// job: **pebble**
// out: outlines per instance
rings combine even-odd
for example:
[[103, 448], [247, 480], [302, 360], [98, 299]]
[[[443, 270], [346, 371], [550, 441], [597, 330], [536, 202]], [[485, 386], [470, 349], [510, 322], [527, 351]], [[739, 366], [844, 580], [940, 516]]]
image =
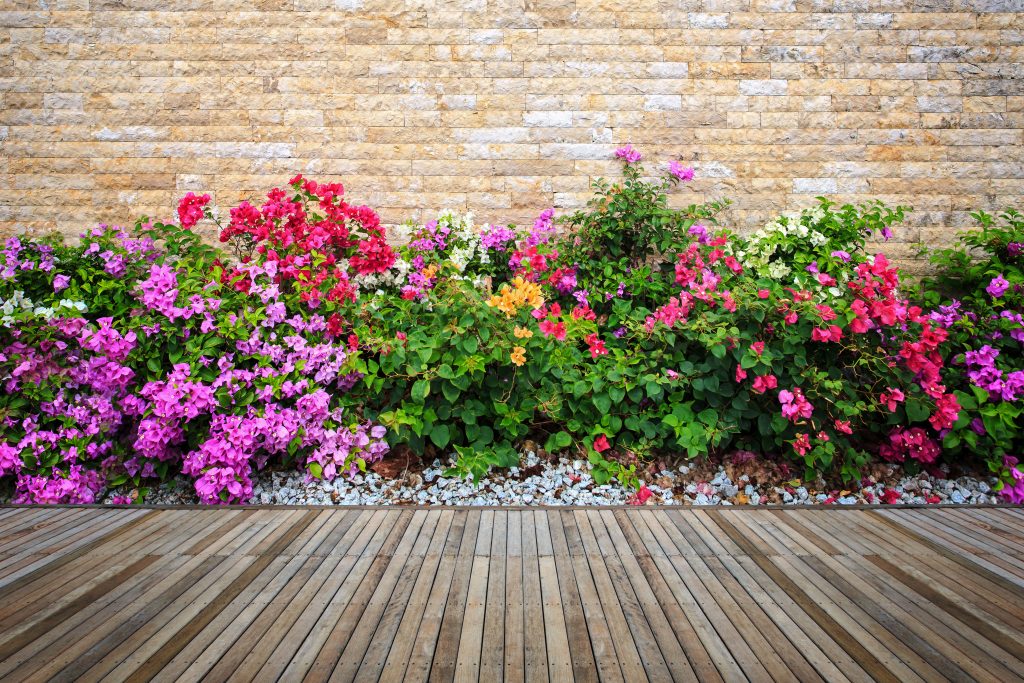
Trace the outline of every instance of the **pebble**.
[[[613, 483], [596, 486], [587, 460], [563, 458], [555, 462], [540, 459], [535, 452], [525, 452], [519, 466], [490, 473], [479, 485], [443, 475], [449, 464], [439, 461], [404, 480], [385, 479], [373, 472], [331, 482], [307, 481], [304, 472], [269, 471], [254, 475], [253, 503], [268, 505], [572, 505], [620, 505], [635, 501], [635, 491]], [[921, 474], [900, 479], [891, 476], [889, 483], [874, 483], [857, 490], [827, 493], [819, 486], [813, 493], [804, 485], [793, 488], [764, 482], [752, 483], [748, 475], [739, 475], [735, 484], [722, 466], [709, 479], [696, 479], [691, 465], [659, 473], [656, 483], [648, 482], [648, 505], [733, 505], [742, 492], [741, 502], [753, 505], [771, 502], [799, 505], [835, 503], [846, 506], [881, 501], [885, 491], [895, 491], [902, 504], [955, 503], [999, 503], [998, 495], [991, 492], [996, 480], [967, 477], [952, 480]], [[192, 482], [183, 476], [156, 488], [145, 499], [150, 504], [197, 504]], [[125, 489], [108, 492], [107, 502], [112, 495], [128, 493]], [[523, 477], [523, 471], [539, 469], [539, 473]]]

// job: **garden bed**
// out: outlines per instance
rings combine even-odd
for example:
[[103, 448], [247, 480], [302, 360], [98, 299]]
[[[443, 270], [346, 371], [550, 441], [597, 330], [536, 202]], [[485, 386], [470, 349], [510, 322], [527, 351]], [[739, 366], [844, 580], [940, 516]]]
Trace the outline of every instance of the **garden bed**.
[[[931, 252], [935, 273], [919, 285], [907, 282], [881, 251], [909, 210], [875, 203], [838, 207], [821, 197], [817, 207], [779, 218], [751, 236], [730, 233], [724, 200], [673, 209], [668, 195], [694, 173], [673, 160], [660, 178], [643, 172], [639, 152], [627, 146], [615, 151], [625, 166], [622, 179], [594, 181], [595, 196], [586, 207], [560, 217], [547, 208], [530, 228], [474, 224], [471, 216], [445, 211], [424, 225], [405, 225], [393, 247], [372, 208], [347, 203], [342, 185], [296, 178], [257, 207], [244, 201], [220, 221], [206, 196], [186, 195], [174, 224], [140, 220], [132, 231], [99, 225], [73, 247], [53, 238], [9, 238], [0, 254], [0, 416], [0, 485], [16, 503], [91, 503], [114, 491], [112, 503], [152, 501], [184, 480], [201, 503], [291, 502], [506, 503], [622, 503], [879, 502], [1024, 500], [1024, 352], [1024, 221], [1018, 213], [974, 214], [980, 229], [962, 234], [955, 247]], [[447, 461], [411, 469], [398, 484], [370, 472], [395, 450]], [[193, 229], [203, 220], [217, 224], [223, 249], [204, 243]], [[529, 460], [542, 452], [572, 454], [565, 462]]]
[[[715, 462], [707, 460], [651, 471], [640, 489], [617, 482], [597, 484], [592, 475], [592, 467], [585, 458], [541, 457], [530, 451], [524, 453], [520, 466], [491, 473], [477, 484], [445, 474], [454, 462], [443, 464], [437, 459], [425, 467], [414, 467], [395, 476], [373, 472], [330, 481], [314, 480], [292, 470], [266, 470], [254, 479], [252, 504], [335, 506], [358, 505], [467, 506], [690, 505], [841, 505], [890, 505], [995, 504], [1002, 501], [993, 488], [999, 480], [977, 473], [952, 473], [940, 467], [933, 472], [908, 475], [895, 465], [880, 465], [853, 486], [819, 480], [806, 482], [792, 476], [792, 471], [783, 463], [758, 460]], [[192, 480], [180, 476], [149, 493], [145, 502], [156, 505], [199, 505]], [[108, 492], [105, 502], [122, 500], [129, 490]]]

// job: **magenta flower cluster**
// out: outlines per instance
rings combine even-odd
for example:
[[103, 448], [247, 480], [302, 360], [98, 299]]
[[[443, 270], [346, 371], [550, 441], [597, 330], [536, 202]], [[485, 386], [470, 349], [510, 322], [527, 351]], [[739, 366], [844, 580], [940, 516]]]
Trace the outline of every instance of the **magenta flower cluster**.
[[[193, 272], [160, 254], [149, 240], [132, 238], [122, 231], [102, 226], [84, 236], [81, 258], [94, 264], [92, 276], [122, 283], [132, 315], [95, 317], [86, 306], [56, 307], [51, 315], [24, 308], [10, 325], [0, 328], [0, 379], [7, 394], [24, 396], [30, 407], [21, 419], [4, 418], [6, 440], [0, 443], [0, 476], [15, 478], [15, 503], [93, 503], [109, 483], [146, 481], [180, 472], [194, 479], [196, 492], [203, 503], [244, 503], [252, 498], [252, 474], [270, 463], [297, 463], [315, 477], [350, 476], [388, 451], [384, 428], [344, 412], [337, 399], [360, 379], [349, 346], [333, 342], [323, 316], [289, 316], [273, 264], [243, 266], [250, 284], [248, 294], [211, 281], [205, 272]], [[18, 260], [12, 279], [27, 271], [52, 271], [53, 253], [47, 245], [8, 240], [3, 258]], [[51, 296], [73, 286], [73, 277], [61, 272], [46, 283]], [[154, 361], [167, 353], [173, 361], [166, 366]]]

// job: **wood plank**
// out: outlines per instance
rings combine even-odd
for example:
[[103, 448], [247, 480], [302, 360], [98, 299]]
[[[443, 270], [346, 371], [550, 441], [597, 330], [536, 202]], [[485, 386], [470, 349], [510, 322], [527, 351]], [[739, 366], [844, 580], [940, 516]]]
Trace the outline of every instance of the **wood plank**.
[[943, 610], [964, 623], [987, 639], [1018, 659], [1024, 662], [1024, 643], [1019, 636], [1020, 630], [1008, 628], [994, 619], [983, 618], [977, 603], [970, 602], [959, 593], [936, 581], [929, 575], [912, 566], [900, 565], [878, 556], [867, 556], [865, 559], [879, 567], [887, 575], [892, 577]]
[[[320, 555], [314, 554], [324, 538], [330, 537], [334, 532], [334, 525], [329, 522], [323, 524], [323, 530], [312, 536], [303, 548], [304, 552], [310, 552], [312, 558], [323, 558], [322, 569], [308, 581], [308, 586], [300, 591], [300, 597], [291, 602], [253, 649], [260, 656], [247, 655], [242, 666], [238, 667], [231, 677], [236, 680], [258, 679], [263, 680], [277, 679], [289, 664], [349, 574], [350, 568], [355, 562], [354, 557], [335, 553]], [[341, 536], [333, 550], [337, 550], [356, 534]], [[322, 580], [319, 574], [326, 574]]]
[[[126, 528], [125, 533], [110, 537], [104, 544], [90, 548], [91, 552], [76, 558], [70, 556], [66, 562], [52, 563], [29, 575], [17, 585], [12, 584], [5, 593], [5, 598], [0, 604], [0, 633], [19, 624], [24, 625], [28, 621], [23, 611], [29, 604], [33, 606], [31, 619], [41, 618], [51, 610], [73, 600], [92, 587], [91, 581], [101, 582], [112, 572], [120, 571], [124, 566], [119, 562], [137, 558], [147, 547], [144, 541], [154, 530], [155, 517], [147, 517], [147, 522]], [[112, 560], [111, 551], [116, 551], [116, 560]], [[95, 574], [91, 573], [98, 568], [101, 573]]]
[[254, 679], [267, 659], [275, 650], [287, 631], [309, 604], [315, 594], [337, 569], [340, 558], [332, 557], [295, 555], [294, 559], [301, 562], [298, 569], [263, 608], [258, 617], [253, 620], [209, 672], [208, 677], [214, 680], [245, 681]]
[[15, 654], [44, 635], [54, 633], [58, 625], [68, 625], [72, 619], [84, 614], [85, 608], [97, 605], [102, 597], [110, 595], [114, 589], [127, 585], [130, 579], [157, 562], [159, 558], [154, 555], [138, 559], [126, 567], [122, 567], [111, 573], [106, 579], [64, 604], [62, 608], [51, 612], [27, 628], [23, 626], [15, 630], [5, 630], [0, 645], [0, 660], [4, 665], [21, 663], [10, 660]]
[[[553, 509], [546, 512], [558, 585], [558, 600], [561, 604], [571, 660], [574, 680], [586, 683], [598, 680], [598, 671], [585, 617], [569, 544], [563, 523], [562, 513]], [[575, 540], [578, 544], [578, 531]], [[577, 552], [582, 553], [581, 546]]]
[[211, 602], [177, 634], [174, 640], [148, 658], [127, 680], [131, 683], [150, 680], [169, 662], [260, 574], [267, 569], [273, 560], [280, 554], [286, 554], [291, 544], [315, 519], [317, 513], [294, 511], [298, 514], [282, 516], [282, 525], [266, 538], [274, 538], [237, 579]]
[[[849, 622], [842, 613], [830, 608], [827, 598], [823, 600], [808, 592], [770, 559], [761, 554], [732, 523], [728, 517], [715, 514], [713, 518], [716, 523], [746, 555], [744, 559], [748, 559], [764, 574], [770, 582], [783, 590], [790, 600], [796, 604], [832, 640], [844, 651], [843, 656], [832, 659], [838, 664], [841, 658], [852, 660], [874, 680], [899, 683], [902, 679], [891, 671], [886, 663], [874, 654], [870, 648], [863, 645], [847, 626]], [[916, 675], [911, 675], [910, 679], [917, 679]]]
[[[644, 577], [649, 588], [638, 582], [634, 585], [635, 591], [659, 636], [659, 641], [675, 680], [710, 680], [735, 679], [745, 676], [736, 661], [707, 618], [704, 608], [692, 593], [694, 581], [680, 580], [679, 567], [689, 568], [686, 558], [678, 553], [671, 556], [661, 546], [662, 552], [652, 556], [647, 553], [641, 536], [628, 516], [618, 512], [612, 517], [616, 521], [617, 545], [633, 549], [633, 555], [624, 560], [626, 570], [631, 576]], [[654, 600], [660, 605], [662, 614], [651, 611]], [[671, 646], [669, 630], [678, 644]], [[643, 525], [651, 539], [649, 528], [638, 518], [638, 523]], [[708, 604], [714, 612], [718, 609]], [[691, 559], [700, 560], [695, 554]]]
[[522, 513], [522, 544], [523, 578], [525, 677], [527, 683], [549, 680], [543, 600], [541, 588], [540, 565], [537, 542], [536, 521], [532, 511]]
[[399, 626], [387, 655], [380, 677], [381, 683], [400, 683], [404, 679], [416, 637], [427, 606], [431, 590], [437, 580], [444, 580], [438, 574], [444, 548], [452, 528], [452, 523], [455, 513], [449, 509], [439, 512], [430, 512], [438, 517], [435, 530], [407, 604], [402, 614]]
[[92, 529], [71, 548], [66, 548], [64, 552], [47, 554], [0, 578], [0, 600], [2, 600], [8, 591], [15, 590], [29, 580], [31, 575], [41, 570], [52, 571], [108, 543], [114, 542], [119, 536], [128, 531], [136, 524], [143, 522], [147, 515], [152, 513], [136, 511], [130, 511], [136, 514], [126, 516], [115, 524]]
[[[394, 575], [394, 570], [388, 572], [396, 549], [403, 540], [406, 531], [413, 519], [413, 513], [407, 510], [401, 512], [389, 511], [382, 525], [390, 531], [384, 544], [377, 549], [369, 545], [363, 554], [371, 559], [369, 566], [358, 587], [348, 600], [344, 609], [305, 676], [306, 681], [324, 681], [329, 680], [341, 658], [346, 646], [359, 625], [361, 616], [370, 604], [372, 597], [382, 591], [390, 591], [394, 584], [389, 579]], [[365, 652], [359, 652], [360, 659]]]
[[479, 680], [499, 683], [504, 680], [505, 638], [506, 553], [509, 513], [505, 511], [495, 511], [489, 555], [488, 580], [482, 640], [482, 654], [479, 672]]
[[574, 669], [569, 647], [569, 640], [557, 570], [553, 555], [554, 550], [546, 513], [541, 511], [533, 511], [538, 540], [538, 557], [545, 630], [545, 637], [549, 680], [571, 683], [574, 679]]
[[[613, 613], [617, 631], [629, 636], [627, 641], [635, 647], [636, 656], [623, 658], [620, 654], [620, 661], [626, 660], [635, 668], [638, 663], [645, 671], [645, 676], [653, 682], [673, 680], [672, 671], [663, 654], [631, 581], [611, 541], [603, 520], [598, 512], [586, 512], [577, 520], [585, 546], [596, 547], [598, 551], [587, 555], [600, 594], [609, 601], [604, 602], [605, 614]], [[687, 671], [680, 661], [680, 671]], [[620, 615], [623, 623], [618, 623]], [[624, 675], [630, 680], [624, 669]]]
[[[385, 510], [378, 510], [362, 519], [366, 523], [355, 523], [328, 549], [320, 547], [313, 553], [315, 557], [340, 557], [336, 573], [337, 577], [331, 584], [337, 586], [332, 594], [326, 586], [324, 592], [326, 602], [319, 611], [313, 625], [297, 650], [290, 658], [281, 677], [284, 680], [300, 680], [306, 675], [349, 605], [352, 597], [363, 583], [366, 574], [375, 559], [377, 550], [385, 546], [395, 532], [394, 528], [383, 523], [388, 517]], [[334, 538], [334, 532], [328, 538]]]
[[[182, 557], [159, 563], [154, 555], [139, 561], [138, 566], [133, 566], [116, 582], [105, 582], [60, 610], [39, 619], [31, 619], [4, 632], [5, 637], [0, 649], [0, 676], [7, 674], [42, 652], [54, 650], [50, 646], [58, 640], [73, 641], [77, 633], [88, 633], [92, 631], [90, 619], [103, 623], [101, 615], [113, 615], [123, 606], [168, 575], [180, 570], [186, 562]], [[42, 666], [37, 661], [34, 666]]]
[[708, 567], [754, 623], [763, 636], [783, 658], [797, 680], [848, 681], [847, 673], [840, 670], [804, 631], [801, 627], [742, 567], [734, 558], [708, 558], [706, 562]]
[[[64, 670], [76, 681], [123, 681], [146, 660], [178, 635], [181, 629], [206, 607], [231, 584], [235, 582], [253, 560], [248, 557], [240, 557], [221, 562], [215, 571], [203, 577], [172, 602], [158, 609], [153, 605], [147, 605], [145, 610], [137, 614], [139, 622], [128, 634], [128, 638], [120, 639], [123, 634], [107, 639], [109, 643], [100, 643], [96, 648], [98, 654], [107, 653], [88, 669], [80, 673], [89, 662], [84, 657], [75, 662], [75, 666]], [[108, 645], [120, 640], [114, 647]]]
[[168, 574], [161, 574], [161, 580], [155, 584], [146, 583], [139, 587], [144, 590], [130, 592], [131, 600], [127, 602], [115, 601], [102, 611], [89, 615], [89, 619], [76, 626], [58, 646], [56, 652], [48, 652], [48, 657], [30, 659], [11, 672], [11, 676], [16, 679], [31, 672], [35, 679], [52, 680], [66, 667], [71, 666], [90, 650], [95, 655], [95, 646], [116, 631], [127, 620], [151, 604], [160, 605], [165, 604], [184, 592], [187, 583], [193, 584], [216, 568], [225, 558], [194, 558], [179, 566], [175, 566], [172, 559], [165, 562], [175, 570]]
[[[1016, 567], [1009, 566], [999, 557], [992, 555], [983, 555], [972, 552], [969, 537], [934, 522], [926, 516], [914, 515], [898, 515], [893, 511], [880, 511], [878, 515], [880, 519], [902, 528], [903, 533], [914, 538], [924, 545], [968, 568], [977, 567], [976, 572], [1012, 591], [1024, 589], [1024, 575], [1018, 575]], [[929, 533], [928, 537], [923, 536], [921, 532]]]
[[[406, 611], [410, 608], [412, 593], [419, 574], [427, 570], [426, 555], [432, 547], [439, 551], [442, 544], [435, 541], [437, 524], [440, 520], [440, 511], [416, 511], [424, 517], [421, 525], [414, 521], [406, 532], [406, 537], [410, 537], [410, 532], [416, 525], [420, 526], [414, 545], [376, 628], [358, 669], [357, 678], [365, 680], [379, 680], [390, 651], [394, 646], [397, 633]], [[401, 558], [404, 548], [400, 545], [396, 551], [396, 558]]]
[[465, 683], [478, 680], [480, 672], [488, 577], [490, 567], [489, 556], [492, 538], [494, 511], [487, 510], [482, 512], [471, 569], [463, 618], [461, 634], [459, 638], [454, 679], [457, 683]]
[[[772, 560], [783, 572], [800, 579], [802, 589], [864, 646], [872, 651], [890, 672], [904, 681], [934, 680], [941, 679], [941, 674], [928, 662], [901, 641], [887, 627], [892, 626], [890, 618], [880, 610], [872, 608], [871, 613], [844, 594], [838, 586], [830, 583], [820, 576], [804, 561], [795, 558], [777, 557]], [[884, 628], [878, 628], [876, 619], [884, 619]]]
[[[594, 593], [603, 616], [607, 623], [617, 662], [624, 680], [631, 681], [649, 680], [651, 676], [646, 667], [647, 663], [643, 661], [626, 618], [622, 605], [616, 594], [610, 575], [604, 562], [588, 514], [583, 511], [574, 511], [573, 516], [580, 535], [582, 549], [584, 553], [577, 563], [578, 571], [577, 576], [590, 577], [594, 587]], [[657, 673], [657, 678], [665, 680], [668, 673], [666, 669]], [[594, 605], [593, 609], [597, 611], [598, 605]], [[588, 571], [583, 571], [584, 565]]]
[[905, 623], [919, 635], [952, 660], [959, 669], [980, 680], [1002, 681], [1009, 680], [1014, 676], [1013, 670], [1024, 670], [1024, 662], [1017, 660], [997, 647], [950, 614], [939, 609], [879, 568], [863, 558], [854, 558], [856, 564], [849, 566], [825, 559], [836, 572], [851, 580], [858, 579], [868, 586], [868, 594], [876, 603], [887, 602], [900, 609]]
[[[431, 529], [424, 536], [421, 532], [428, 517], [425, 510], [419, 510], [411, 513], [411, 517], [399, 542], [391, 554], [391, 559], [376, 588], [370, 596], [367, 604], [330, 678], [331, 682], [346, 682], [354, 680], [368, 659], [379, 659], [382, 664], [386, 651], [390, 646], [395, 630], [388, 625], [382, 626], [389, 604], [395, 603], [389, 622], [397, 623], [408, 598], [423, 551], [416, 552], [415, 548], [420, 544], [424, 549], [429, 540]], [[371, 654], [370, 650], [375, 637], [380, 637], [383, 652]], [[380, 671], [375, 662], [372, 671]]]
[[[444, 547], [440, 564], [416, 637], [404, 680], [415, 681], [426, 681], [430, 677], [447, 608], [455, 582], [456, 570], [460, 560], [464, 562], [466, 557], [472, 558], [472, 553], [475, 546], [480, 516], [473, 516], [463, 509], [455, 512], [453, 524]], [[453, 670], [455, 656], [449, 653]]]
[[525, 679], [525, 607], [523, 589], [522, 514], [518, 511], [509, 515], [507, 523], [505, 578], [505, 597], [504, 610], [505, 616], [504, 639], [504, 680], [508, 683], [522, 683]]
[[[624, 681], [622, 670], [619, 664], [611, 634], [589, 564], [580, 540], [578, 551], [570, 550], [572, 566], [590, 643], [591, 650], [599, 680], [607, 683]], [[573, 529], [579, 538], [579, 533], [573, 513], [564, 510], [561, 514], [564, 527]], [[566, 535], [567, 539], [573, 536], [567, 531]]]
[[153, 682], [165, 682], [181, 680], [198, 680], [215, 665], [223, 652], [230, 648], [240, 634], [256, 618], [250, 614], [255, 609], [261, 610], [299, 568], [304, 558], [277, 557], [213, 620], [164, 667], [154, 675]]

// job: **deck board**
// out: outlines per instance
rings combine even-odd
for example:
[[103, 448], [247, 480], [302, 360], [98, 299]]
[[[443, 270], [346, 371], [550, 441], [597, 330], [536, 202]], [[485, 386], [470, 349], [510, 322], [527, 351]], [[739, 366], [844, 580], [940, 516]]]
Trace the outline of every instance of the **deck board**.
[[383, 508], [335, 509], [0, 508], [0, 678], [7, 680], [129, 681], [268, 680], [367, 681], [650, 681], [733, 680], [868, 681], [1024, 681], [1024, 516], [1018, 508], [898, 509], [549, 509]]

